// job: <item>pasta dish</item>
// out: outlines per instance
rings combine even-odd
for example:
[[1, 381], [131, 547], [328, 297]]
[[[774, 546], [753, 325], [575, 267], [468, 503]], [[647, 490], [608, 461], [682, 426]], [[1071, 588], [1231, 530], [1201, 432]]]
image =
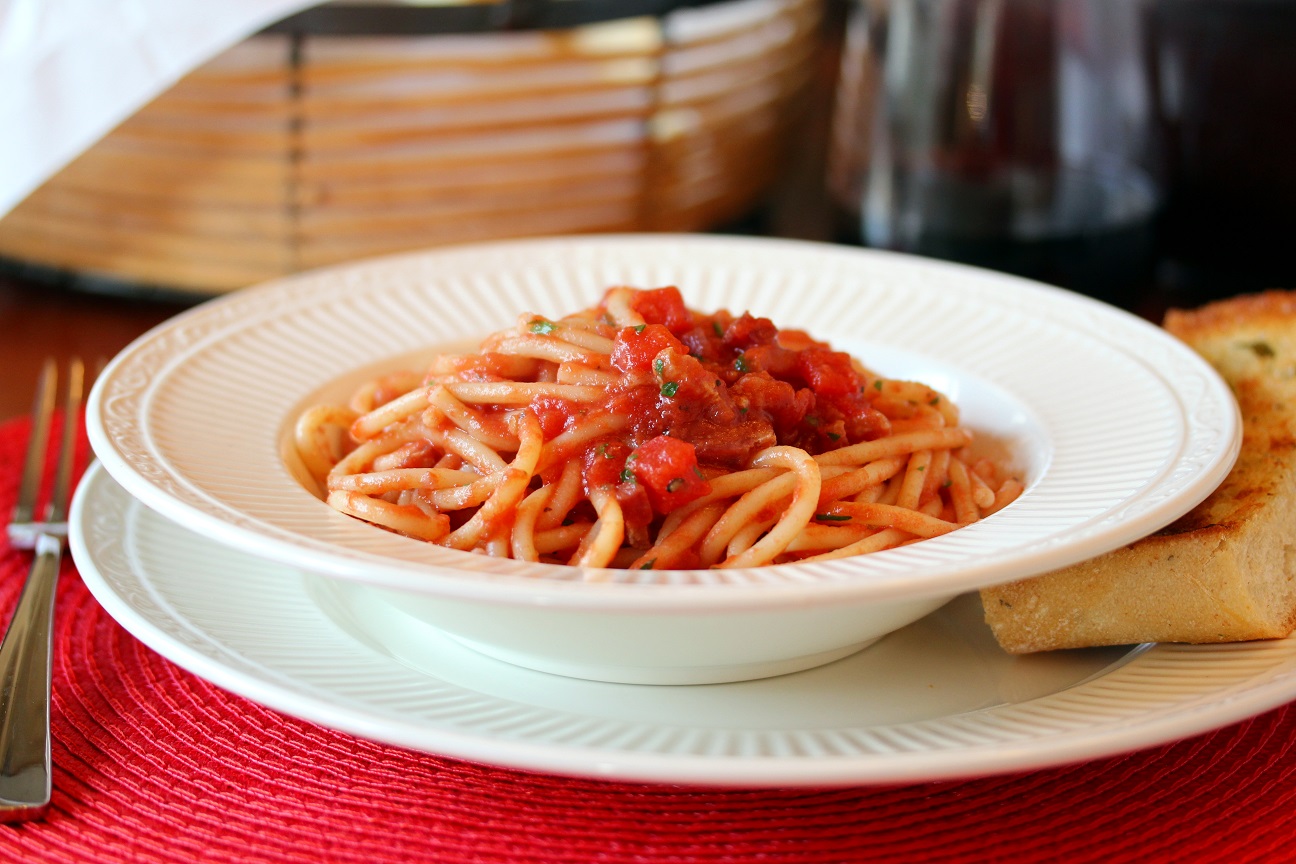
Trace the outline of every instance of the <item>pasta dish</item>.
[[340, 512], [404, 535], [459, 549], [523, 560], [601, 568], [684, 569], [744, 567], [834, 558], [883, 550], [947, 533], [1002, 509], [1022, 492], [1022, 484], [993, 461], [970, 455], [971, 436], [948, 398], [923, 384], [880, 377], [849, 356], [796, 329], [780, 329], [763, 317], [691, 311], [676, 287], [650, 289], [609, 288], [597, 306], [559, 319], [523, 313], [512, 328], [489, 335], [475, 353], [441, 355], [425, 370], [396, 373], [369, 381], [344, 405], [319, 405], [302, 412], [295, 427], [296, 449], [327, 503]]

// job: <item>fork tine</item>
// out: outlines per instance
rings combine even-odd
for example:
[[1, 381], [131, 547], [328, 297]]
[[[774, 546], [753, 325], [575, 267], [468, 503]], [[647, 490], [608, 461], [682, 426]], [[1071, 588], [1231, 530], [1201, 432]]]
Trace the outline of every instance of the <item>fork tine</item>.
[[84, 375], [84, 366], [80, 358], [73, 358], [69, 364], [59, 453], [55, 479], [45, 521], [55, 523], [66, 521], [71, 488], [71, 478], [75, 454], [76, 432], [80, 423], [80, 410], [83, 397]]
[[52, 358], [47, 358], [43, 365], [33, 406], [30, 433], [18, 495], [11, 521], [19, 524], [33, 522], [38, 492], [43, 471], [49, 428], [55, 404], [58, 373], [56, 361]]

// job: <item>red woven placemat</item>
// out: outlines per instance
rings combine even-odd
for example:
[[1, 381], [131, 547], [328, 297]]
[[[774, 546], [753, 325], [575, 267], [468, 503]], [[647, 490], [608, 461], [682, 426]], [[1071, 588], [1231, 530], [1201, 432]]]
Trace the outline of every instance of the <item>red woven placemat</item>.
[[[1296, 860], [1296, 710], [1288, 706], [1211, 734], [1127, 756], [1039, 772], [958, 782], [827, 790], [705, 790], [560, 778], [483, 766], [382, 745], [299, 721], [218, 689], [149, 651], [107, 616], [65, 561], [58, 593], [53, 715], [54, 800], [44, 822], [0, 827], [0, 861], [91, 862], [449, 862], [763, 862], [929, 861], [1262, 862]], [[0, 424], [0, 510], [7, 514], [14, 498], [25, 421]], [[8, 620], [30, 559], [0, 541], [0, 609]]]

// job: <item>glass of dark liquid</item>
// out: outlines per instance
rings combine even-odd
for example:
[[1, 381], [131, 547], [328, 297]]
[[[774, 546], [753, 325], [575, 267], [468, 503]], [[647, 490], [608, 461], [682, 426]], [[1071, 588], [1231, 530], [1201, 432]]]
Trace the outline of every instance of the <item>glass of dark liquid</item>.
[[1138, 293], [1152, 281], [1156, 251], [1155, 225], [1163, 197], [1155, 168], [1156, 154], [1140, 4], [1131, 0], [859, 0], [853, 8], [844, 49], [829, 161], [829, 190], [847, 218], [844, 240], [979, 265], [1041, 280], [1124, 305], [1136, 305]]

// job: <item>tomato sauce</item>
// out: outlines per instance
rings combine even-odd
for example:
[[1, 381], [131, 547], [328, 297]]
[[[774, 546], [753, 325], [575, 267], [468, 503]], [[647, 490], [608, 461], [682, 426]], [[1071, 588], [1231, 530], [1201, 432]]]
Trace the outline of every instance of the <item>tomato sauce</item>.
[[[816, 454], [887, 434], [890, 422], [870, 404], [868, 382], [847, 356], [797, 330], [781, 331], [768, 319], [720, 311], [708, 315], [688, 310], [676, 287], [635, 292], [630, 306], [644, 318], [644, 325], [623, 327], [606, 324], [599, 330], [615, 342], [609, 362], [622, 376], [601, 406], [580, 408], [554, 399], [536, 407], [547, 440], [561, 427], [572, 428], [600, 411], [629, 419], [629, 427], [612, 438], [589, 443], [582, 458], [586, 490], [612, 486], [629, 522], [645, 524], [656, 514], [666, 514], [710, 492], [706, 477], [744, 468], [757, 451], [784, 443]], [[606, 313], [606, 302], [595, 311]]]

